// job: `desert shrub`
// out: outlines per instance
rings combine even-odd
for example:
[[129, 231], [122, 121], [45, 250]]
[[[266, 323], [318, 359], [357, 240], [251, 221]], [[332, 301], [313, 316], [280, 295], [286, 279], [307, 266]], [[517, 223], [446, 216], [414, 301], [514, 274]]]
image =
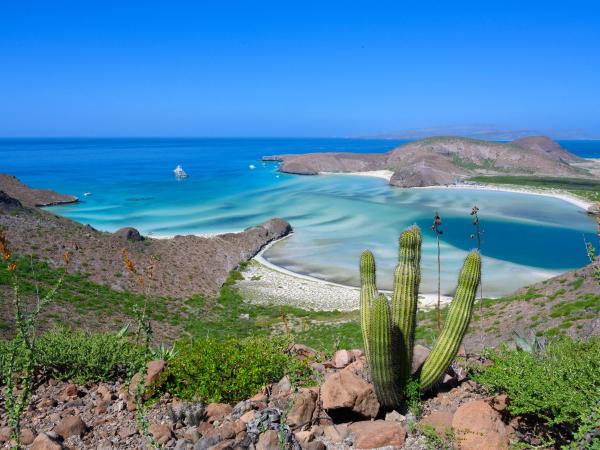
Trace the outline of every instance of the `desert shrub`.
[[597, 405], [600, 388], [600, 339], [594, 337], [588, 341], [573, 340], [567, 337], [562, 337], [547, 343], [544, 352], [537, 354], [516, 350], [510, 350], [505, 347], [487, 354], [494, 364], [475, 375], [476, 380], [491, 391], [507, 393], [509, 400], [508, 411], [513, 415], [529, 415], [539, 418], [548, 426], [563, 429], [570, 433], [577, 429], [581, 417], [588, 415]]
[[252, 396], [264, 385], [280, 380], [285, 374], [296, 384], [306, 384], [310, 378], [311, 372], [307, 363], [299, 360], [286, 351], [289, 346], [288, 341], [282, 338], [262, 337], [251, 337], [243, 339], [224, 339], [205, 338], [178, 344], [176, 356], [170, 361], [163, 389], [178, 397], [186, 399], [201, 398], [208, 402], [222, 402], [233, 403]]
[[58, 328], [42, 335], [36, 345], [36, 363], [37, 369], [57, 379], [72, 381], [78, 383], [106, 381], [130, 376], [143, 367], [146, 361], [144, 348], [133, 344], [125, 337], [114, 334], [104, 333], [92, 333], [81, 331], [73, 331], [63, 328]]

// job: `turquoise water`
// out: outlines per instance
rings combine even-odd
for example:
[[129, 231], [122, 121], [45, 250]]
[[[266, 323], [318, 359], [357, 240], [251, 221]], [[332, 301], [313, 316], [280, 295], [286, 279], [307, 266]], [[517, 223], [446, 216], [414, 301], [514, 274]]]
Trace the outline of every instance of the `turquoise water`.
[[[502, 295], [522, 286], [587, 263], [583, 239], [594, 240], [595, 222], [575, 206], [558, 199], [520, 194], [471, 190], [421, 189], [404, 190], [388, 186], [385, 180], [370, 177], [342, 176], [303, 177], [276, 173], [276, 163], [261, 164], [260, 157], [265, 154], [322, 151], [380, 152], [390, 150], [402, 141], [333, 139], [69, 139], [0, 140], [0, 171], [14, 174], [32, 186], [49, 188], [81, 197], [82, 203], [52, 208], [54, 212], [102, 230], [113, 231], [124, 226], [134, 226], [143, 233], [163, 236], [190, 233], [211, 233], [240, 230], [276, 216], [286, 218], [296, 230], [293, 236], [274, 245], [264, 254], [270, 261], [294, 271], [337, 282], [356, 284], [358, 255], [365, 248], [372, 248], [377, 258], [381, 288], [389, 288], [396, 257], [398, 232], [415, 222], [423, 229], [424, 239], [422, 292], [432, 292], [436, 283], [435, 238], [429, 227], [436, 209], [442, 215], [444, 232], [442, 239], [443, 291], [451, 293], [462, 258], [476, 244], [469, 236], [474, 232], [469, 213], [474, 203], [480, 207], [483, 228], [482, 249], [485, 256], [484, 291], [485, 295]], [[600, 157], [600, 143], [575, 141], [563, 144], [586, 157]], [[171, 170], [180, 163], [191, 176], [183, 181], [176, 181]]]

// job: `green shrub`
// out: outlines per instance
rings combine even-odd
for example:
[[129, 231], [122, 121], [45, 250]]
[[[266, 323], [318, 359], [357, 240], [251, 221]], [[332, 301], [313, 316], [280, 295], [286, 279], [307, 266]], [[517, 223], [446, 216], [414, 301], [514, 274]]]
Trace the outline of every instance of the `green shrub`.
[[145, 365], [145, 350], [140, 346], [136, 346], [124, 337], [106, 333], [90, 333], [82, 331], [71, 331], [64, 328], [59, 328], [43, 334], [38, 340], [36, 348], [36, 365], [38, 369], [57, 379], [72, 381], [78, 383], [105, 381], [131, 376]]
[[304, 384], [310, 379], [311, 371], [307, 363], [299, 360], [285, 351], [289, 345], [287, 340], [281, 338], [261, 337], [252, 337], [243, 339], [230, 339], [220, 340], [212, 338], [204, 338], [185, 343], [176, 344], [177, 354], [169, 363], [163, 389], [180, 398], [189, 399], [200, 397], [207, 402], [221, 402], [234, 403], [257, 393], [260, 388], [266, 384], [278, 381], [285, 375], [289, 376], [293, 383]]
[[586, 415], [597, 405], [600, 386], [600, 339], [594, 337], [588, 341], [579, 341], [564, 337], [560, 337], [547, 344], [544, 352], [538, 355], [516, 350], [509, 350], [505, 347], [488, 353], [488, 357], [493, 361], [493, 365], [474, 375], [476, 380], [491, 391], [507, 393], [509, 400], [508, 411], [513, 415], [531, 415], [537, 417], [551, 427], [559, 426], [572, 432], [576, 429], [582, 415]]

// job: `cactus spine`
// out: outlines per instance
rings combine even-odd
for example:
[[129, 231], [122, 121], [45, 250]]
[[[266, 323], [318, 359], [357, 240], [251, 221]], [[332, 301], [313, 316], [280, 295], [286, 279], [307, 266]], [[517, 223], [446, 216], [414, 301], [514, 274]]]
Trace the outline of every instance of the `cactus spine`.
[[401, 402], [402, 394], [397, 382], [395, 375], [396, 363], [395, 352], [389, 350], [394, 348], [395, 340], [391, 320], [390, 310], [387, 299], [384, 295], [379, 295], [373, 303], [370, 319], [369, 345], [370, 351], [370, 364], [371, 372], [377, 396], [383, 406], [392, 408]]
[[[395, 271], [391, 310], [385, 295], [377, 295], [375, 280], [375, 261], [370, 251], [362, 252], [360, 263], [361, 287], [360, 307], [361, 311], [361, 324], [366, 354], [379, 401], [385, 408], [395, 408], [401, 404], [403, 391], [410, 377], [416, 322], [416, 318], [420, 278], [421, 236], [419, 227], [413, 226], [401, 234], [399, 241], [399, 263]], [[420, 390], [427, 390], [439, 380], [456, 354], [469, 324], [481, 273], [481, 259], [478, 251], [472, 251], [467, 257], [460, 273], [455, 297], [451, 303], [445, 326], [423, 366], [420, 375]]]
[[362, 331], [365, 353], [368, 358], [369, 352], [369, 340], [370, 318], [372, 305], [378, 294], [376, 286], [376, 273], [375, 260], [373, 255], [370, 251], [366, 250], [361, 254], [360, 261], [360, 284], [361, 282], [360, 299], [361, 331]]

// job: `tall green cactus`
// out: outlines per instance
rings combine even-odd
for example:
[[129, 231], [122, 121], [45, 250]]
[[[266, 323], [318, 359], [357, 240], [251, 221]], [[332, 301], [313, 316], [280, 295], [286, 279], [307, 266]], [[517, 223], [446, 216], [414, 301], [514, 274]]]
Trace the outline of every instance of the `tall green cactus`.
[[[361, 324], [366, 354], [378, 398], [383, 407], [394, 408], [400, 406], [403, 392], [410, 378], [416, 323], [416, 318], [420, 278], [421, 234], [418, 227], [413, 226], [402, 233], [399, 240], [399, 262], [394, 275], [394, 286], [391, 309], [385, 296], [377, 293], [375, 275], [375, 259], [369, 250], [362, 253], [360, 263], [361, 287], [360, 307], [361, 313]], [[478, 251], [472, 251], [467, 257], [459, 276], [456, 294], [451, 304], [444, 328], [420, 372], [420, 390], [427, 390], [439, 380], [456, 354], [469, 324], [481, 273], [481, 259]]]

